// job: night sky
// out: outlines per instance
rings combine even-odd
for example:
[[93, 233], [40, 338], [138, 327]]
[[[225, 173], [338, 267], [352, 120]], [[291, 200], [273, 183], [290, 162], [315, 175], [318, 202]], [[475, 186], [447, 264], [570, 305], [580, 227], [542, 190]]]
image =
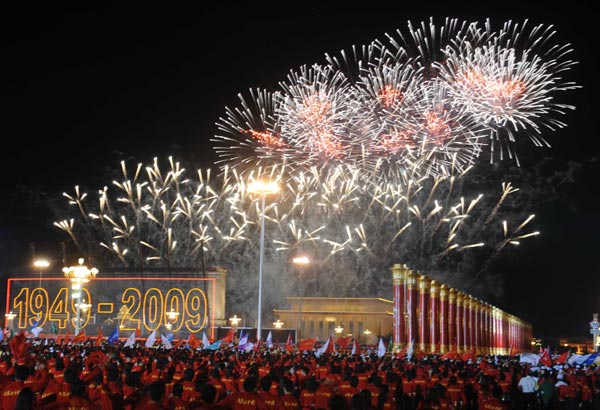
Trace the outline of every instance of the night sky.
[[450, 1], [439, 7], [431, 2], [398, 2], [394, 9], [384, 5], [355, 7], [348, 3], [322, 5], [318, 2], [280, 3], [282, 9], [253, 5], [197, 6], [193, 8], [112, 6], [101, 8], [84, 7], [12, 6], [3, 10], [4, 111], [0, 211], [0, 274], [3, 280], [12, 273], [31, 270], [32, 250], [61, 264], [59, 242], [67, 239], [54, 226], [44, 201], [78, 185], [96, 189], [111, 183], [105, 177], [125, 159], [148, 163], [156, 156], [163, 161], [170, 155], [201, 168], [211, 167], [216, 157], [209, 139], [216, 133], [215, 123], [226, 107], [238, 105], [237, 94], [257, 87], [274, 90], [290, 71], [304, 64], [325, 63], [324, 55], [368, 43], [405, 26], [407, 22], [452, 17], [482, 21], [489, 17], [495, 25], [511, 20], [555, 25], [560, 43], [571, 43], [578, 66], [565, 75], [582, 87], [560, 97], [577, 109], [560, 118], [569, 126], [547, 136], [553, 147], [535, 150], [523, 156], [523, 170], [543, 160], [549, 173], [547, 190], [552, 199], [533, 206], [541, 236], [525, 242], [513, 256], [504, 262], [504, 294], [493, 302], [502, 309], [532, 323], [535, 337], [566, 335], [589, 337], [588, 324], [594, 312], [600, 312], [600, 215], [598, 185], [598, 133], [592, 122], [596, 123], [597, 69], [597, 35], [591, 1], [582, 6], [566, 2], [554, 11], [548, 2], [498, 2], [497, 8], [478, 2], [466, 6]]

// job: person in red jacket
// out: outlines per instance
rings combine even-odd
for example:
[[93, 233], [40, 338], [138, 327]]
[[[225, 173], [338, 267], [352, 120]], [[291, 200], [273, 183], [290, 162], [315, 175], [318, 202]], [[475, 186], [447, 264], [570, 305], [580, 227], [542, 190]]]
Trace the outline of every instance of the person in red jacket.
[[13, 410], [16, 404], [17, 398], [21, 390], [23, 389], [25, 380], [29, 377], [30, 372], [28, 367], [24, 365], [17, 365], [14, 374], [14, 381], [10, 382], [3, 390], [1, 394], [0, 401], [0, 410]]
[[357, 375], [351, 375], [348, 379], [348, 384], [343, 382], [337, 392], [339, 394], [345, 397], [347, 402], [347, 407], [350, 407], [352, 397], [359, 392], [357, 387], [359, 381]]
[[255, 376], [249, 376], [244, 379], [242, 387], [243, 390], [227, 397], [216, 404], [234, 410], [267, 410], [267, 406], [263, 399], [257, 394], [257, 380]]
[[87, 388], [85, 382], [78, 378], [71, 383], [70, 388], [71, 394], [67, 408], [67, 409], [88, 410], [103, 410], [101, 405], [93, 402], [88, 398], [87, 393]]
[[183, 389], [183, 385], [177, 381], [173, 386], [172, 391], [168, 399], [167, 403], [167, 407], [171, 410], [190, 410], [190, 404], [182, 399]]
[[281, 401], [279, 396], [271, 393], [272, 378], [269, 374], [260, 378], [260, 388], [258, 393], [263, 400], [266, 404], [269, 410], [278, 410], [282, 407]]
[[502, 389], [499, 385], [492, 386], [492, 393], [490, 398], [482, 403], [481, 410], [508, 410], [508, 405], [502, 402], [501, 400], [503, 393]]
[[329, 379], [325, 379], [327, 378], [321, 380], [317, 389], [315, 393], [315, 409], [328, 409], [328, 401], [334, 395], [333, 382]]
[[227, 396], [226, 390], [226, 386], [221, 379], [221, 372], [217, 368], [209, 370], [209, 378], [208, 383], [214, 385], [217, 391], [217, 402], [223, 399]]
[[282, 410], [298, 410], [301, 408], [300, 401], [296, 397], [294, 393], [295, 389], [294, 384], [292, 380], [288, 378], [284, 378], [281, 382], [281, 386], [283, 390], [283, 394], [281, 396]]
[[200, 410], [225, 410], [226, 408], [215, 403], [217, 392], [215, 387], [211, 384], [205, 383], [200, 389], [200, 400], [204, 403], [197, 408]]
[[137, 408], [147, 410], [168, 410], [168, 408], [163, 404], [164, 400], [165, 388], [165, 382], [158, 380], [150, 383], [148, 387], [147, 395], [142, 403]]
[[465, 408], [467, 400], [464, 387], [458, 384], [457, 377], [453, 375], [449, 377], [449, 382], [446, 388], [446, 393], [451, 405], [455, 408]]

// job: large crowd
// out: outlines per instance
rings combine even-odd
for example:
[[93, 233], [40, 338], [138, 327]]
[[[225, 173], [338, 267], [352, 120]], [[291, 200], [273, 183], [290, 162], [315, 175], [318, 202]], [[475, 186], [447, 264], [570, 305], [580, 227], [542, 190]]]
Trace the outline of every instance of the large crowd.
[[40, 409], [45, 410], [125, 410], [158, 409], [181, 410], [195, 409], [216, 410], [421, 410], [429, 409], [484, 410], [518, 409], [585, 410], [600, 409], [600, 365], [567, 365], [537, 366], [521, 362], [518, 356], [481, 355], [465, 360], [444, 359], [438, 355], [400, 356], [389, 353], [380, 356], [374, 349], [356, 355], [348, 351], [319, 354], [317, 349], [302, 352], [282, 346], [271, 347], [259, 346], [251, 351], [242, 351], [233, 345], [224, 345], [216, 350], [180, 346], [168, 349], [159, 345], [151, 348], [140, 345], [125, 348], [122, 341], [114, 344], [91, 342], [63, 344], [21, 337], [18, 343], [13, 340], [0, 342], [0, 410]]

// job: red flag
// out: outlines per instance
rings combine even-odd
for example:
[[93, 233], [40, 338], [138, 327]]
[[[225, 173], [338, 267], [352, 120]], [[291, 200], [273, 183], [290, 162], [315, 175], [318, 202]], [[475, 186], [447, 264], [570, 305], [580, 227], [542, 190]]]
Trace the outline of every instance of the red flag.
[[14, 357], [18, 359], [24, 357], [26, 354], [26, 337], [24, 332], [22, 331], [12, 338], [9, 343], [9, 347]]
[[85, 363], [86, 367], [91, 368], [93, 364], [94, 365], [105, 365], [108, 360], [108, 358], [106, 354], [100, 351], [94, 351], [85, 359]]
[[195, 349], [199, 347], [200, 343], [200, 342], [196, 337], [194, 333], [190, 333], [187, 342], [190, 348]]
[[221, 342], [224, 343], [232, 343], [234, 339], [235, 329], [232, 327], [231, 327], [226, 336], [221, 339]]
[[67, 344], [69, 343], [70, 337], [69, 332], [69, 328], [67, 328], [64, 336], [64, 343]]
[[464, 352], [461, 357], [462, 360], [466, 362], [467, 361], [470, 359], [473, 362], [477, 361], [476, 360], [475, 354], [473, 350], [465, 352]]
[[287, 341], [286, 342], [285, 347], [287, 351], [293, 351], [294, 348], [291, 336], [291, 333], [288, 333]]
[[96, 338], [96, 343], [95, 341], [96, 346], [100, 346], [102, 344], [103, 338], [104, 337], [103, 334], [102, 330], [100, 327], [98, 334]]
[[540, 363], [545, 366], [550, 367], [552, 366], [552, 360], [550, 356], [549, 351], [548, 349], [545, 349], [542, 354], [540, 358], [539, 363]]
[[298, 343], [298, 347], [299, 351], [303, 351], [312, 350], [316, 342], [316, 338], [308, 338], [310, 339], [305, 339], [301, 341]]
[[437, 353], [441, 352], [441, 341], [438, 341], [435, 346], [433, 352], [433, 353]]
[[406, 357], [407, 353], [407, 345], [406, 345], [396, 354], [396, 358], [402, 359], [402, 358]]
[[569, 358], [570, 352], [568, 351], [566, 351], [563, 353], [555, 359], [555, 363], [560, 364], [564, 364], [567, 360]]
[[455, 360], [457, 355], [457, 352], [455, 351], [448, 351], [447, 353], [443, 354], [440, 358], [440, 360]]
[[329, 339], [329, 343], [324, 353], [333, 354], [335, 351], [335, 346], [333, 338], [333, 336], [330, 336]]
[[81, 332], [76, 335], [75, 335], [71, 341], [71, 343], [74, 343], [85, 342], [86, 338], [86, 336], [85, 332]]
[[60, 330], [56, 336], [55, 342], [57, 345], [61, 345], [62, 343], [62, 339], [60, 334]]
[[347, 336], [349, 337], [340, 337], [335, 343], [339, 348], [341, 350], [345, 349], [350, 343], [352, 339], [352, 336]]
[[265, 340], [261, 339], [255, 343], [253, 347], [253, 350], [256, 351], [260, 351], [260, 350], [264, 343], [264, 341]]

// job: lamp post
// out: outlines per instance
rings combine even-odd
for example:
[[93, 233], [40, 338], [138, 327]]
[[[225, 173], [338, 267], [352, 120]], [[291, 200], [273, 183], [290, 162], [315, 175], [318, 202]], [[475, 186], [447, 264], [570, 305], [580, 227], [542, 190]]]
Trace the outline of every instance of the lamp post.
[[307, 256], [298, 256], [293, 258], [293, 264], [300, 267], [299, 282], [299, 303], [298, 326], [298, 332], [296, 344], [301, 340], [302, 322], [301, 315], [302, 317], [302, 308], [303, 294], [302, 285], [304, 269], [311, 262]]
[[363, 332], [363, 333], [365, 336], [365, 343], [368, 342], [369, 336], [372, 332], [368, 329], [365, 329]]
[[597, 313], [593, 314], [593, 319], [590, 323], [590, 332], [592, 335], [592, 348], [594, 352], [598, 352], [600, 344], [600, 322], [598, 319], [599, 315], [600, 314]]
[[75, 336], [79, 335], [81, 315], [83, 306], [82, 299], [83, 285], [97, 276], [99, 270], [94, 267], [89, 268], [83, 264], [85, 259], [79, 258], [77, 266], [63, 267], [63, 272], [66, 278], [70, 280], [72, 285], [71, 287], [74, 292], [71, 297], [77, 299], [77, 301], [75, 305], [76, 309]]
[[12, 332], [13, 321], [16, 316], [16, 314], [11, 311], [10, 312], [5, 314], [6, 324], [5, 322], [5, 327], [6, 327], [12, 330], [10, 331]]
[[76, 302], [75, 306], [78, 311], [80, 311], [80, 315], [77, 316], [76, 321], [76, 329], [81, 327], [81, 323], [85, 322], [84, 318], [81, 316], [86, 314], [92, 306], [92, 305], [85, 302], [85, 298], [80, 302]]
[[45, 268], [49, 267], [50, 263], [46, 260], [35, 260], [33, 264], [34, 266], [35, 267], [40, 269], [39, 288], [42, 288], [42, 276], [44, 268]]
[[165, 328], [170, 331], [172, 328], [174, 323], [176, 322], [179, 315], [179, 312], [178, 312], [173, 309], [170, 310], [170, 311], [166, 313], [167, 323], [165, 324]]
[[239, 324], [242, 319], [236, 316], [238, 315], [234, 314], [234, 316], [228, 319], [230, 320], [231, 326], [234, 330], [235, 331], [237, 331], [237, 328]]
[[265, 200], [266, 195], [279, 192], [279, 186], [274, 182], [267, 182], [255, 181], [249, 185], [248, 191], [251, 193], [255, 193], [261, 196], [260, 234], [259, 265], [258, 303], [257, 320], [257, 342], [260, 342], [261, 338], [262, 310], [262, 293], [263, 271], [264, 247], [264, 228], [265, 220], [264, 216]]

